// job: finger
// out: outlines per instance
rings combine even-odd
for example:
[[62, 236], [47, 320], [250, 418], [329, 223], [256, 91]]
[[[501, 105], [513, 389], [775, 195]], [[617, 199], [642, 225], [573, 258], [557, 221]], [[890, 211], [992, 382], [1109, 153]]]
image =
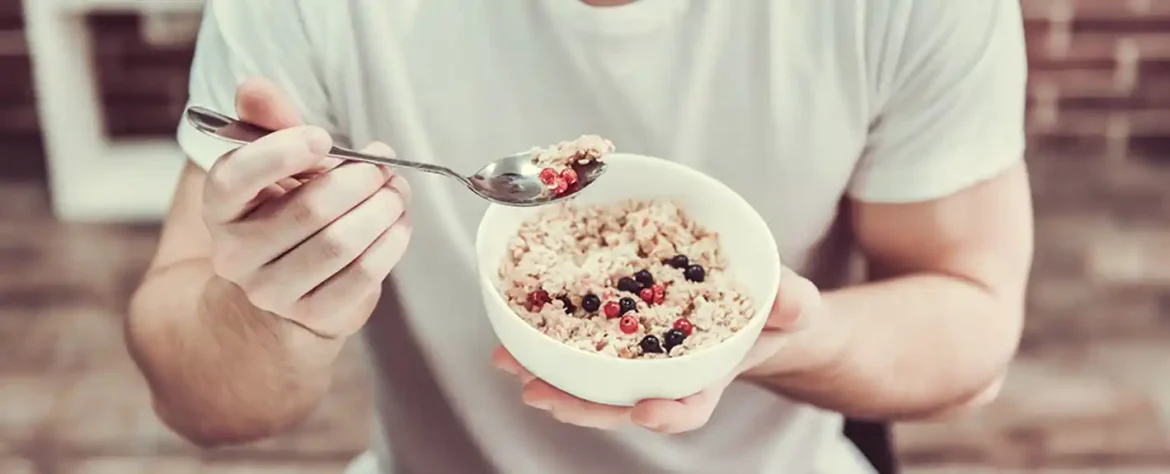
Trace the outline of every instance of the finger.
[[612, 430], [616, 429], [629, 421], [630, 408], [587, 402], [560, 390], [541, 380], [537, 379], [526, 384], [522, 392], [522, 398], [525, 403], [536, 408], [549, 411], [558, 421], [584, 427]]
[[[407, 205], [409, 205], [412, 199], [412, 189], [408, 181], [402, 175], [396, 174], [388, 167], [384, 167], [388, 173], [392, 174], [390, 181], [390, 186], [398, 191]], [[364, 153], [393, 158], [397, 156], [395, 151], [390, 146], [380, 142], [372, 142], [362, 150]]]
[[395, 174], [391, 179], [389, 184], [392, 188], [396, 189], [403, 198], [404, 201], [407, 206], [411, 203], [413, 195], [413, 191], [411, 186], [407, 180], [401, 175]]
[[[235, 106], [238, 116], [243, 120], [254, 123], [273, 130], [280, 130], [304, 125], [301, 114], [296, 104], [280, 85], [266, 78], [260, 77], [254, 77], [245, 80], [237, 89]], [[318, 169], [298, 173], [296, 177], [304, 177], [317, 172], [326, 171], [339, 164], [342, 160], [330, 158], [326, 158]]]
[[295, 103], [277, 83], [264, 78], [257, 77], [246, 79], [236, 90], [236, 111], [241, 119], [274, 130], [279, 130], [302, 125], [301, 115]]
[[300, 275], [290, 275], [285, 283], [303, 296], [356, 260], [403, 215], [404, 205], [400, 196], [392, 189], [385, 187], [376, 192], [366, 200], [315, 234], [292, 251], [272, 263], [272, 269], [277, 272], [296, 272]]
[[[299, 184], [309, 181], [330, 171], [347, 162], [347, 160], [342, 159], [331, 156], [325, 156], [319, 163], [307, 170], [293, 175], [291, 178]], [[363, 153], [391, 157], [396, 156], [396, 152], [391, 148], [383, 143], [375, 141], [360, 151]], [[389, 173], [389, 167], [385, 167]]]
[[[296, 191], [287, 194], [280, 199], [261, 205], [246, 220], [233, 224], [226, 228], [246, 251], [234, 256], [242, 266], [245, 261], [254, 269], [279, 258], [348, 212], [352, 211], [378, 191], [395, 193], [386, 185], [391, 176], [386, 169], [367, 163], [349, 163], [297, 187]], [[382, 217], [394, 218], [398, 214]]]
[[501, 346], [493, 350], [491, 357], [491, 362], [496, 368], [515, 376], [519, 376], [524, 369], [511, 355], [506, 349]]
[[708, 422], [726, 385], [722, 384], [696, 394], [679, 400], [665, 400], [661, 399], [647, 400], [640, 402], [632, 409], [630, 417], [633, 422], [646, 428], [658, 432], [668, 434], [676, 434], [699, 429]]
[[807, 323], [806, 317], [816, 308], [820, 305], [821, 299], [820, 292], [812, 282], [789, 269], [784, 268], [777, 297], [770, 313], [767, 325], [768, 329], [789, 330], [798, 330]]
[[502, 370], [520, 378], [524, 384], [522, 398], [529, 406], [548, 411], [559, 421], [585, 427], [604, 429], [615, 429], [629, 421], [629, 408], [597, 404], [578, 399], [534, 377], [503, 347], [497, 347], [493, 352], [491, 357], [493, 365]]
[[492, 364], [501, 370], [519, 378], [524, 385], [537, 378], [529, 372], [517, 361], [513, 357], [506, 349], [501, 346], [495, 349], [491, 356]]
[[[298, 174], [292, 177], [303, 183], [328, 172], [347, 162], [346, 160], [330, 156], [326, 156], [320, 163], [310, 169]], [[374, 142], [361, 150], [362, 153], [391, 157], [396, 156], [396, 152], [391, 148], [383, 143], [379, 142]], [[383, 166], [389, 172], [389, 167]]]
[[318, 164], [332, 144], [332, 138], [318, 127], [298, 127], [275, 132], [226, 155], [212, 166], [205, 187], [206, 210], [215, 221], [228, 222], [238, 218], [261, 191], [285, 178], [304, 171]]
[[[346, 336], [353, 334], [363, 325], [368, 314], [353, 311], [365, 301], [365, 296], [374, 294], [380, 290], [384, 281], [403, 256], [408, 245], [412, 231], [409, 215], [405, 215], [384, 233], [356, 260], [301, 299], [294, 314], [299, 322], [329, 335]], [[320, 316], [333, 314], [354, 315], [354, 318], [324, 321], [314, 319]]]

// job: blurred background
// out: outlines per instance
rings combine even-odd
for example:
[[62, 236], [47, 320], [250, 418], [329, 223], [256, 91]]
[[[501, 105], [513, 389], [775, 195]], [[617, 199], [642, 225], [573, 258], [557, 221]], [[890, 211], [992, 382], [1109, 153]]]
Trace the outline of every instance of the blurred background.
[[[334, 473], [365, 446], [370, 402], [356, 347], [344, 356], [333, 394], [307, 424], [288, 436], [245, 447], [204, 453], [187, 446], [154, 418], [146, 389], [124, 351], [120, 326], [126, 304], [154, 249], [157, 224], [182, 159], [171, 139], [183, 102], [201, 0], [0, 0], [0, 473]], [[899, 456], [909, 473], [1170, 473], [1170, 0], [1023, 0], [1032, 68], [1029, 105], [1030, 155], [1037, 214], [1037, 252], [1025, 340], [1001, 399], [983, 411], [948, 421], [898, 424], [895, 431]]]

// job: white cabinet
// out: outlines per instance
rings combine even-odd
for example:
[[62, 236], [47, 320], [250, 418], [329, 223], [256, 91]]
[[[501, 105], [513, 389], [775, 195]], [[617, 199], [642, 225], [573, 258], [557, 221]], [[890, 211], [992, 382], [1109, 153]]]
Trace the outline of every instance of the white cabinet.
[[157, 219], [166, 211], [183, 158], [173, 139], [113, 141], [104, 134], [103, 118], [85, 16], [89, 12], [105, 10], [134, 12], [145, 14], [175, 12], [198, 12], [203, 0], [23, 0], [28, 44], [33, 63], [34, 84], [37, 90], [38, 107], [44, 138], [49, 180], [54, 209], [59, 219], [77, 221], [140, 221]]

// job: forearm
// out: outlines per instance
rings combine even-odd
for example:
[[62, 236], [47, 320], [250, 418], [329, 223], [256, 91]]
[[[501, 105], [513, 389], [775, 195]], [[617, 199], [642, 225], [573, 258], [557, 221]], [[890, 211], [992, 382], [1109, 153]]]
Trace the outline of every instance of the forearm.
[[819, 368], [766, 378], [765, 383], [794, 398], [855, 417], [872, 418], [905, 418], [931, 415], [975, 399], [1002, 376], [1017, 347], [1022, 323], [1022, 303], [1016, 299], [995, 297], [988, 289], [969, 281], [935, 274], [919, 274], [858, 286], [826, 294], [813, 327], [792, 337], [792, 341], [774, 357], [774, 364], [783, 364], [787, 353], [821, 353]]
[[323, 339], [274, 315], [254, 308], [236, 286], [213, 275], [209, 264], [199, 259], [162, 267], [149, 275], [134, 298], [126, 328], [128, 348], [151, 386], [156, 412], [171, 428], [192, 441], [203, 446], [245, 442], [273, 434], [299, 421], [317, 405], [329, 384], [332, 363], [343, 341]]

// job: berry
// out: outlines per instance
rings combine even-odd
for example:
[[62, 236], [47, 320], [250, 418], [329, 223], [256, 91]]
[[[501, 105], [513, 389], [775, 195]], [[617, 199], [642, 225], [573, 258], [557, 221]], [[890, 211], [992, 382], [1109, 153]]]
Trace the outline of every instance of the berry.
[[636, 282], [640, 283], [642, 287], [648, 287], [654, 284], [654, 279], [650, 272], [644, 269], [637, 272], [632, 276]]
[[654, 304], [655, 297], [653, 289], [649, 287], [642, 289], [639, 294], [641, 299], [648, 304]]
[[568, 188], [568, 184], [565, 180], [558, 176], [554, 180], [554, 182], [551, 186], [551, 190], [554, 195], [559, 195], [565, 192]]
[[568, 296], [561, 296], [556, 299], [561, 301], [564, 305], [564, 310], [566, 314], [573, 314], [577, 308], [573, 304], [571, 300]]
[[638, 320], [635, 314], [628, 314], [619, 319], [619, 328], [623, 334], [631, 334], [637, 331], [639, 326]]
[[643, 353], [662, 353], [664, 352], [659, 339], [653, 335], [647, 335], [640, 341], [639, 345]]
[[665, 288], [661, 285], [656, 284], [651, 286], [652, 293], [653, 297], [653, 304], [663, 304], [665, 297]]
[[612, 319], [617, 317], [621, 315], [620, 304], [614, 301], [610, 301], [604, 304], [603, 311], [607, 319]]
[[565, 193], [574, 192], [580, 189], [580, 184], [579, 182], [575, 182], [573, 183], [567, 184], [566, 188], [564, 192]]
[[556, 179], [558, 176], [557, 172], [552, 168], [545, 168], [540, 171], [539, 176], [540, 181], [551, 188], [555, 183]]
[[682, 330], [674, 328], [667, 331], [664, 336], [664, 346], [666, 351], [669, 352], [674, 347], [683, 343], [687, 336]]
[[687, 256], [680, 254], [665, 260], [664, 259], [663, 263], [673, 268], [680, 269], [686, 268], [689, 264], [689, 260]]
[[591, 293], [583, 296], [581, 303], [583, 309], [587, 312], [592, 313], [596, 313], [601, 306], [601, 299], [596, 295]]
[[572, 185], [578, 183], [578, 176], [575, 170], [571, 168], [566, 168], [560, 174], [561, 178], [565, 181], [567, 185]]
[[549, 294], [544, 289], [538, 289], [528, 294], [527, 299], [527, 303], [529, 311], [536, 311], [542, 308], [545, 304], [549, 302]]
[[632, 278], [628, 277], [623, 277], [618, 280], [617, 287], [620, 291], [623, 291], [636, 294], [642, 289], [642, 285]]
[[695, 264], [687, 267], [684, 271], [684, 276], [688, 281], [697, 282], [703, 282], [705, 278], [705, 271], [703, 267], [699, 265]]
[[673, 324], [673, 328], [681, 331], [684, 335], [689, 336], [693, 331], [694, 325], [688, 319], [684, 318], [678, 318]]
[[620, 314], [624, 314], [628, 312], [636, 310], [636, 302], [633, 298], [627, 297], [622, 297], [619, 301]]

